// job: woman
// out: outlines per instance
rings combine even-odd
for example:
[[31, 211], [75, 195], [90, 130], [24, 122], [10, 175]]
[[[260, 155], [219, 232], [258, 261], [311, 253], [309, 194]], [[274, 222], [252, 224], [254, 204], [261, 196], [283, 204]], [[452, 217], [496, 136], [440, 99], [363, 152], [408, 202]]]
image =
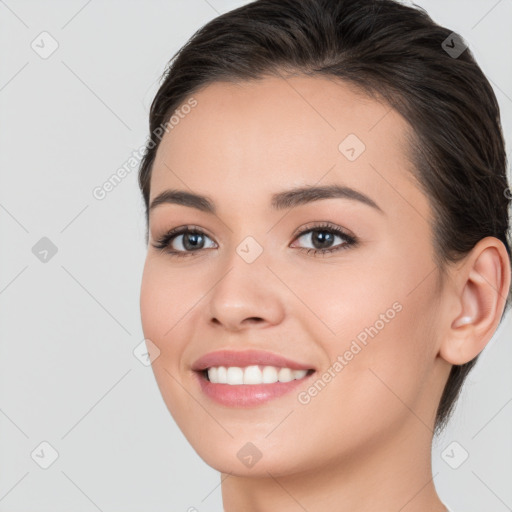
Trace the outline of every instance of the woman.
[[166, 405], [186, 437], [205, 462], [222, 473], [224, 511], [318, 511], [441, 512], [447, 510], [435, 491], [430, 461], [432, 438], [446, 423], [465, 377], [496, 330], [510, 302], [509, 199], [504, 144], [495, 94], [463, 40], [450, 30], [435, 24], [425, 12], [388, 0], [259, 0], [217, 17], [197, 32], [173, 59], [150, 110], [150, 137], [138, 177], [146, 206], [148, 252], [141, 287], [141, 320], [149, 349], [159, 353], [152, 366]]

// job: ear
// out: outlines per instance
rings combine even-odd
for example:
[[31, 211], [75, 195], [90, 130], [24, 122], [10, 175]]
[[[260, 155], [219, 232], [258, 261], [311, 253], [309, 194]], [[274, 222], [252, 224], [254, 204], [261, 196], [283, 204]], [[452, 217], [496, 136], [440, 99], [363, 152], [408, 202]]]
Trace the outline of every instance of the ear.
[[447, 318], [447, 324], [440, 348], [440, 356], [452, 365], [461, 365], [475, 358], [485, 347], [492, 337], [498, 326], [504, 309], [510, 286], [511, 276], [510, 260], [504, 244], [498, 239], [494, 237], [486, 237], [478, 242], [472, 250], [466, 257], [464, 263], [454, 271], [449, 292], [452, 306], [450, 310], [454, 312]]

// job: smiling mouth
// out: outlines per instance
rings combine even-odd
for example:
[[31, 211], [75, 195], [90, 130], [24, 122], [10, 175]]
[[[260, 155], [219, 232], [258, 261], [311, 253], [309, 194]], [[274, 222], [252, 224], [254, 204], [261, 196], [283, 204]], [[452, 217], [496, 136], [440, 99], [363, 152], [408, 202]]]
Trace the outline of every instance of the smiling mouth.
[[226, 384], [234, 386], [247, 385], [275, 384], [279, 382], [284, 383], [294, 380], [300, 380], [306, 378], [316, 371], [314, 369], [304, 370], [297, 370], [289, 368], [266, 365], [252, 365], [244, 367], [230, 366], [214, 366], [206, 369], [199, 372], [204, 379], [214, 384]]

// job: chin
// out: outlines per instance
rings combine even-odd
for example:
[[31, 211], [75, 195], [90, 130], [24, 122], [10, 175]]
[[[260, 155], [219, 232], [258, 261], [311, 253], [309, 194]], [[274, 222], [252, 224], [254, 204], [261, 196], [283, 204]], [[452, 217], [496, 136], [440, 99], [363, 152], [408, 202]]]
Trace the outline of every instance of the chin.
[[255, 478], [272, 476], [277, 477], [295, 473], [300, 471], [304, 466], [304, 462], [300, 463], [296, 458], [297, 454], [290, 454], [293, 458], [288, 457], [286, 453], [279, 451], [270, 452], [264, 448], [260, 450], [246, 443], [233, 443], [233, 446], [227, 446], [220, 450], [208, 450], [202, 451], [195, 449], [198, 454], [206, 464], [219, 472], [242, 477], [251, 477]]

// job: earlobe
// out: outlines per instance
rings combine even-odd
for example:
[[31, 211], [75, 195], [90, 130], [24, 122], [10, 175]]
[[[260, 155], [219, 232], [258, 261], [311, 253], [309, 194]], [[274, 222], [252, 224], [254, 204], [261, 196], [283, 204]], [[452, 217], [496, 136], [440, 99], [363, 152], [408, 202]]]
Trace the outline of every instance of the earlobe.
[[451, 364], [460, 365], [472, 360], [483, 350], [492, 337], [499, 323], [504, 308], [510, 285], [510, 261], [504, 244], [499, 240], [493, 237], [487, 237], [479, 241], [467, 257], [465, 264], [458, 269], [453, 281], [454, 285], [453, 292], [455, 296], [456, 304], [453, 309], [459, 312], [452, 321], [440, 348], [440, 355]]

